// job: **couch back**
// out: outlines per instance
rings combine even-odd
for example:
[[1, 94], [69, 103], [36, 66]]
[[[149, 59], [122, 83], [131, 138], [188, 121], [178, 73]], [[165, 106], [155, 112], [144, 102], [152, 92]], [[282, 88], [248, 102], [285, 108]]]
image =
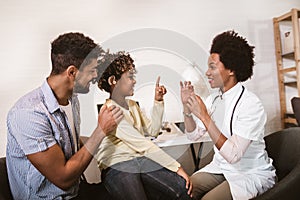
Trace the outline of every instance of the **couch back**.
[[291, 99], [291, 103], [292, 107], [296, 120], [298, 124], [299, 127], [300, 125], [300, 97], [294, 97]]
[[13, 199], [11, 193], [9, 186], [8, 176], [7, 173], [6, 163], [6, 159], [7, 158], [4, 157], [0, 158], [0, 200], [9, 200]]
[[289, 128], [278, 131], [269, 135], [265, 137], [266, 147], [268, 154], [273, 160], [273, 165], [274, 165], [276, 169], [276, 173], [279, 181], [288, 174], [292, 171], [299, 161], [300, 159], [300, 127], [291, 127], [293, 128]]

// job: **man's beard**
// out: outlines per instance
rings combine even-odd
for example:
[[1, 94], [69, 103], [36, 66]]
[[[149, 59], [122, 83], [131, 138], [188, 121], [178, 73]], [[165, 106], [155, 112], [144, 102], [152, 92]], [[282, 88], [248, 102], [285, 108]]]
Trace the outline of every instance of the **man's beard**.
[[87, 93], [90, 91], [89, 87], [85, 87], [79, 84], [75, 84], [74, 87], [74, 88], [73, 92], [76, 93], [86, 94]]

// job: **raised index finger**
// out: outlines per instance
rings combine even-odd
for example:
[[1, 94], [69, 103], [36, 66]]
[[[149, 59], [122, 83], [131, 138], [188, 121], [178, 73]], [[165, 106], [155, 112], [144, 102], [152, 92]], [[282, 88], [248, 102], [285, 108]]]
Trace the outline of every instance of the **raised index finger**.
[[156, 81], [156, 87], [159, 87], [160, 77], [159, 75]]

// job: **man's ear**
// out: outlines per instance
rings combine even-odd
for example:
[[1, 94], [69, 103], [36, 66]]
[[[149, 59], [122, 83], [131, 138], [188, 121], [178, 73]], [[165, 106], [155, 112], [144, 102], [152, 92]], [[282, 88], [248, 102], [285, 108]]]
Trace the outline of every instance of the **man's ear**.
[[116, 81], [115, 76], [110, 76], [108, 79], [109, 86], [110, 85], [115, 85], [116, 83]]
[[74, 79], [78, 70], [74, 65], [70, 65], [67, 69], [67, 71], [66, 69], [68, 77], [73, 77]]

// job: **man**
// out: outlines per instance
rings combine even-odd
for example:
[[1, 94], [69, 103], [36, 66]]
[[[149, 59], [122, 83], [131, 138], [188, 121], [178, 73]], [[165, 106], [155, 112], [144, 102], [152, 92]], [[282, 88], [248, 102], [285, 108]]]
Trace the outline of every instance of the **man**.
[[80, 33], [67, 33], [60, 36], [51, 43], [51, 52], [52, 70], [50, 75], [45, 81], [42, 86], [36, 89], [19, 99], [9, 112], [7, 118], [7, 128], [8, 128], [6, 157], [10, 186], [14, 199], [71, 199], [77, 196], [78, 192], [80, 193], [79, 183], [80, 177], [89, 164], [95, 151], [106, 134], [114, 130], [121, 119], [123, 115], [119, 108], [115, 107], [103, 107], [98, 116], [98, 123], [89, 139], [81, 149], [79, 146], [80, 118], [78, 98], [75, 93], [88, 93], [90, 84], [97, 76], [97, 59], [102, 50], [93, 40]]

